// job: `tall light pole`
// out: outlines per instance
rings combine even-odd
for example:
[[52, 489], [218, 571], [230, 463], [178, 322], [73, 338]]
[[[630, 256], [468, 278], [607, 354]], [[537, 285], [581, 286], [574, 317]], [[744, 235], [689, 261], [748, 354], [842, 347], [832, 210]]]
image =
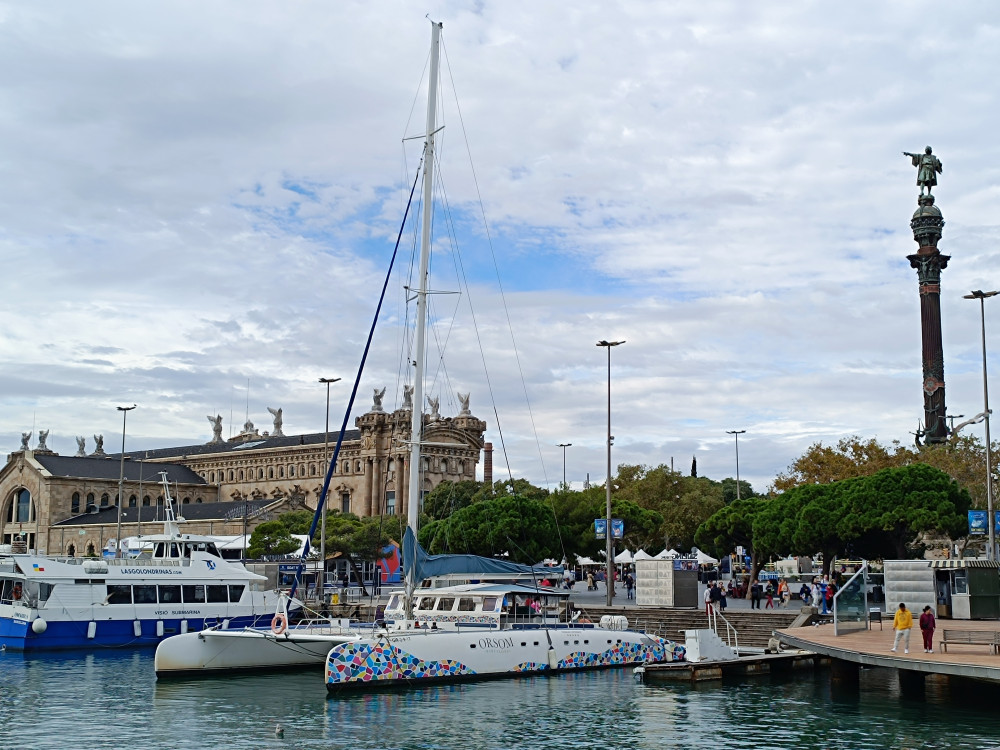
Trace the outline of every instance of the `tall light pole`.
[[123, 484], [125, 452], [126, 423], [127, 413], [136, 408], [136, 403], [129, 407], [117, 406], [117, 410], [123, 412], [123, 422], [122, 445], [120, 461], [120, 472], [118, 492], [118, 510], [115, 557], [118, 558], [122, 556], [121, 543], [121, 530], [123, 507]]
[[613, 603], [614, 589], [614, 569], [611, 506], [611, 449], [613, 438], [611, 431], [611, 348], [626, 342], [602, 340], [595, 345], [607, 348], [608, 364], [607, 413], [607, 466], [606, 491], [606, 606], [611, 607]]
[[[320, 577], [317, 587], [317, 599], [322, 600], [325, 595], [325, 533], [327, 509], [325, 505], [326, 498], [320, 498], [319, 501], [322, 506], [321, 521], [321, 535], [320, 550], [321, 568]], [[329, 418], [330, 384], [337, 382], [342, 378], [326, 378], [320, 377], [318, 382], [326, 385], [326, 412], [324, 442], [324, 460], [327, 465], [330, 459], [328, 451], [329, 433]]]
[[565, 443], [563, 444], [558, 444], [558, 448], [559, 447], [563, 449], [563, 488], [566, 489], [566, 448], [573, 445], [570, 443]]
[[736, 498], [738, 502], [741, 499], [740, 494], [740, 483], [739, 464], [738, 441], [739, 434], [744, 434], [747, 430], [733, 430], [725, 432], [728, 434], [734, 435], [735, 439], [736, 453]]
[[986, 453], [986, 478], [987, 500], [988, 530], [988, 541], [987, 560], [994, 560], [996, 556], [995, 543], [995, 525], [992, 480], [991, 453], [990, 422], [990, 410], [988, 404], [987, 364], [986, 349], [984, 299], [1000, 294], [998, 291], [985, 292], [977, 290], [963, 297], [967, 299], [979, 299], [981, 308], [982, 354], [983, 362], [983, 377]]

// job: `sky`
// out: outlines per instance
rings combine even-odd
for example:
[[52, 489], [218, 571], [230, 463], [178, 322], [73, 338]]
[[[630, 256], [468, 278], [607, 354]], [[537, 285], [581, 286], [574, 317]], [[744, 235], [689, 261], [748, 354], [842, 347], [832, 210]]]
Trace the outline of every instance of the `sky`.
[[[612, 464], [670, 465], [716, 479], [736, 476], [735, 430], [739, 430], [739, 475], [761, 492], [813, 444], [855, 435], [911, 444], [922, 410], [919, 298], [909, 223], [917, 199], [916, 171], [902, 152], [932, 147], [945, 165], [934, 194], [946, 220], [941, 303], [948, 413], [971, 416], [983, 410], [980, 304], [961, 297], [972, 289], [1000, 289], [1000, 145], [997, 138], [1000, 7], [991, 2], [638, 2], [517, 0], [336, 2], [39, 0], [0, 4], [0, 449], [17, 450], [22, 432], [49, 430], [48, 448], [72, 456], [78, 436], [104, 435], [106, 451], [120, 449], [123, 405], [128, 405], [127, 450], [206, 442], [213, 436], [206, 416], [222, 414], [227, 437], [249, 420], [270, 430], [268, 407], [282, 408], [285, 434], [323, 431], [326, 393], [318, 377], [343, 377], [331, 387], [330, 428], [342, 423], [420, 154], [431, 18], [443, 23], [440, 177], [447, 206], [435, 214], [429, 392], [440, 398], [442, 416], [458, 414], [457, 392], [467, 393], [495, 448], [495, 471], [552, 487], [565, 475], [574, 487], [605, 479], [609, 359], [597, 340], [625, 340], [610, 353]], [[406, 375], [405, 290], [415, 237], [408, 225], [350, 420], [370, 409], [373, 389], [387, 387], [386, 408], [398, 407]], [[986, 301], [986, 339], [991, 377], [1000, 348], [1000, 301]]]

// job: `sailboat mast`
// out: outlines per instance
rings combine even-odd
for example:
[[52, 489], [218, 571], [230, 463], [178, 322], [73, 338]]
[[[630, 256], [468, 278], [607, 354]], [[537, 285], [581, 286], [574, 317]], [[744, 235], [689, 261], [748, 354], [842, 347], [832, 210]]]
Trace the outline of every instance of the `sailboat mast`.
[[431, 236], [433, 200], [433, 171], [435, 159], [436, 108], [439, 71], [439, 43], [442, 24], [432, 22], [432, 29], [424, 155], [423, 160], [423, 201], [421, 246], [416, 304], [416, 326], [411, 434], [407, 524], [416, 534], [420, 501], [420, 490], [422, 425], [423, 383], [425, 359], [427, 311], [427, 289]]

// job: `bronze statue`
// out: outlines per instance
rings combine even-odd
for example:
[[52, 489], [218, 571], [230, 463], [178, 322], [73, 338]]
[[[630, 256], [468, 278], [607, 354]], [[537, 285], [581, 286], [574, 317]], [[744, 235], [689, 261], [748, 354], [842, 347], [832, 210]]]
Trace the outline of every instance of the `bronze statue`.
[[921, 196], [924, 195], [923, 188], [927, 187], [927, 194], [930, 195], [932, 187], [937, 185], [937, 179], [936, 175], [942, 173], [943, 167], [942, 163], [939, 158], [932, 153], [932, 147], [926, 146], [924, 154], [916, 154], [908, 152], [903, 152], [903, 154], [910, 157], [913, 165], [918, 168], [918, 172], [916, 184], [921, 188]]

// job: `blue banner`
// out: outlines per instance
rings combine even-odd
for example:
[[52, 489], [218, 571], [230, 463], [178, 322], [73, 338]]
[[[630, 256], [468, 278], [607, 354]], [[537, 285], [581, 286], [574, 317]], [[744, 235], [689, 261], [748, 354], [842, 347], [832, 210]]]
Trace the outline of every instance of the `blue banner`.
[[594, 520], [595, 536], [598, 539], [605, 539], [607, 531], [607, 519], [601, 518]]
[[983, 535], [987, 534], [987, 511], [981, 510], [968, 510], [969, 535]]
[[611, 523], [612, 533], [612, 537], [615, 539], [622, 539], [624, 535], [624, 523], [622, 519], [612, 519]]

